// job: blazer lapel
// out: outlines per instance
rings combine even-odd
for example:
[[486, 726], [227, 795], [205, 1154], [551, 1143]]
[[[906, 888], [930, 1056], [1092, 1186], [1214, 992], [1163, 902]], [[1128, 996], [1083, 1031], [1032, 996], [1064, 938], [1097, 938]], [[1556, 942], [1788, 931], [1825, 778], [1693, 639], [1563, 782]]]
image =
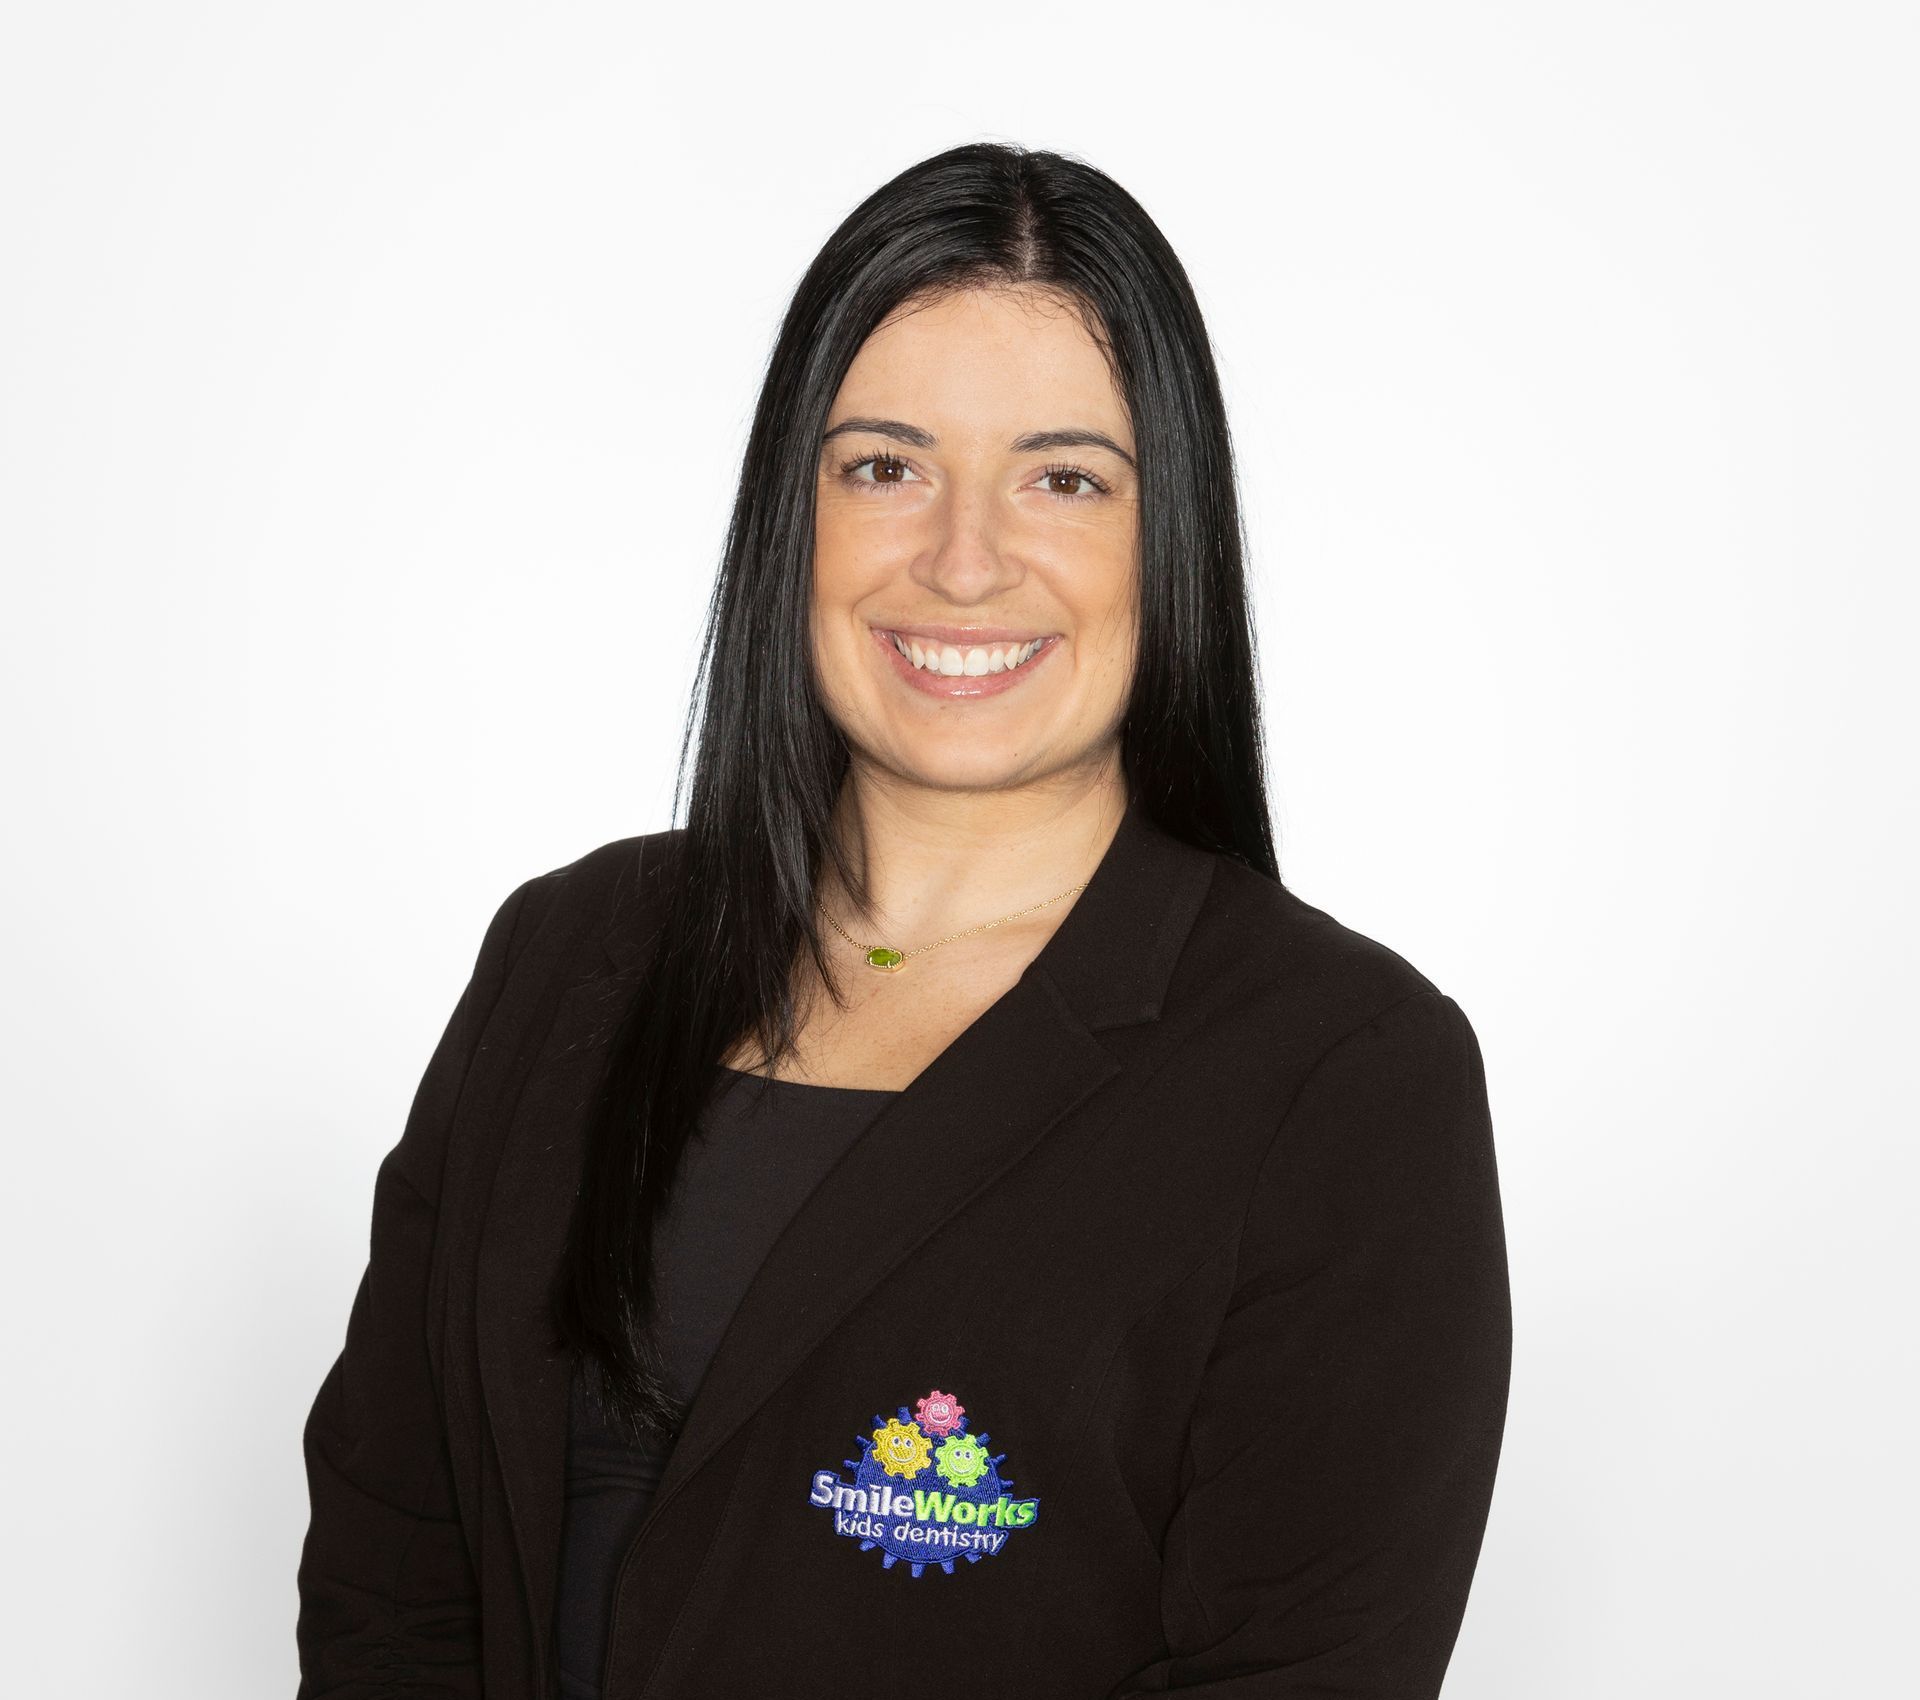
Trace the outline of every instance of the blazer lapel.
[[[520, 1558], [528, 1609], [542, 1644], [552, 1617], [561, 1543], [568, 1397], [574, 1353], [554, 1336], [549, 1311], [552, 1272], [559, 1264], [575, 1186], [584, 1161], [584, 1125], [573, 1101], [591, 1084], [583, 1061], [541, 1059], [527, 1076], [491, 1190], [476, 1271], [476, 1318], [480, 1374]], [[586, 993], [577, 986], [565, 993], [550, 1031], [566, 1032], [572, 1006]]]
[[511, 1089], [507, 1134], [487, 1200], [477, 1256], [475, 1328], [480, 1372], [535, 1636], [544, 1647], [554, 1611], [563, 1525], [568, 1409], [575, 1354], [553, 1329], [549, 1303], [585, 1158], [587, 1104], [630, 977], [618, 971], [636, 965], [645, 943], [639, 855], [621, 875], [612, 928], [569, 948], [570, 957], [591, 959], [594, 971], [548, 995], [549, 1016], [530, 1025], [543, 1042], [525, 1057]]
[[[781, 1232], [730, 1321], [690, 1410], [649, 1512], [649, 1523], [854, 1307], [903, 1259], [1031, 1149], [1060, 1119], [1121, 1069], [1099, 1030], [1156, 1019], [1176, 960], [1202, 903], [1217, 858], [1164, 832], [1134, 798], [1086, 889], [1019, 980], [964, 1031], [863, 1132]], [[536, 1632], [545, 1640], [557, 1582], [572, 1353], [553, 1337], [546, 1310], [584, 1157], [584, 1104], [618, 1005], [608, 989], [627, 986], [645, 951], [651, 907], [637, 890], [637, 864], [601, 942], [605, 972], [562, 991], [539, 1060], [524, 1078], [487, 1208], [477, 1272], [481, 1369]], [[911, 1153], [939, 1151], [938, 1163], [914, 1163]]]
[[955, 1039], [860, 1135], [780, 1234], [733, 1315], [698, 1391], [656, 1493], [648, 1522], [856, 1305], [923, 1241], [1010, 1168], [1065, 1115], [1121, 1069], [1113, 1053], [1094, 1036], [1099, 1028], [1155, 1019], [1175, 960], [1199, 908], [1215, 859], [1159, 830], [1134, 801], [1084, 892], [1018, 981]]

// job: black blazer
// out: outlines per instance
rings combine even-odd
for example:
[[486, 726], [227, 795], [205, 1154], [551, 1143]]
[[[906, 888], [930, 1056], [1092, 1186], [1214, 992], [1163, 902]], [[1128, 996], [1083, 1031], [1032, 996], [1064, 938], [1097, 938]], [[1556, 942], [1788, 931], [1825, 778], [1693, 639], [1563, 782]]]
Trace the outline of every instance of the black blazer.
[[[1135, 803], [1087, 887], [1034, 961], [866, 1130], [779, 1237], [730, 1324], [619, 1581], [608, 1655], [606, 1700], [904, 1693], [1104, 1700], [1191, 1690], [1209, 1696], [1414, 1700], [1437, 1693], [1458, 1631], [1490, 1501], [1506, 1406], [1511, 1324], [1501, 1214], [1480, 1050], [1459, 1007], [1402, 958], [1249, 870], [1160, 831]], [[552, 1344], [546, 1303], [582, 1161], [582, 1104], [663, 894], [642, 876], [665, 834], [616, 841], [520, 886], [500, 908], [374, 1192], [370, 1262], [303, 1435], [312, 1511], [298, 1575], [302, 1697], [556, 1694], [550, 1630], [558, 1569], [570, 1355]]]

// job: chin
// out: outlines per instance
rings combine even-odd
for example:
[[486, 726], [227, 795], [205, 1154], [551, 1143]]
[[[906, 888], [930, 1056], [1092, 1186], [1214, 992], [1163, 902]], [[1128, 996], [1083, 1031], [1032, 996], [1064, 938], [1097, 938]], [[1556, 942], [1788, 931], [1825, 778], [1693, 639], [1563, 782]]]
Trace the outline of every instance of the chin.
[[1032, 759], [1019, 759], [1010, 752], [973, 749], [964, 750], [896, 750], [895, 758], [889, 765], [906, 781], [934, 790], [985, 791], [1010, 788], [1030, 781], [1037, 773]]

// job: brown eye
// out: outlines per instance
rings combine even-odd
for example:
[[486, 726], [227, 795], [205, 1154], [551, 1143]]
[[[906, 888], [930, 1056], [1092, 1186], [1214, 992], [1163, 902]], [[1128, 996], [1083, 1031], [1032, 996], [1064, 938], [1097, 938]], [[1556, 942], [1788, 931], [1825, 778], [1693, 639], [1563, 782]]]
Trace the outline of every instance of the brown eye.
[[872, 488], [877, 486], [898, 487], [916, 479], [912, 469], [902, 458], [881, 452], [871, 452], [848, 461], [840, 467], [840, 475], [845, 483]]
[[1109, 492], [1109, 486], [1097, 476], [1083, 468], [1066, 465], [1056, 465], [1046, 468], [1047, 493], [1067, 502], [1087, 501]]

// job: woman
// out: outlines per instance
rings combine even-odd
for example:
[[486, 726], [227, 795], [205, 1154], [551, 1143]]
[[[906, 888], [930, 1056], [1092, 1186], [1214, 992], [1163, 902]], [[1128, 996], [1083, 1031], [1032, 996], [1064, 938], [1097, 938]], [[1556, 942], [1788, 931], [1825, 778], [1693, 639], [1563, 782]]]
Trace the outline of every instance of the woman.
[[978, 1696], [1423, 1696], [1439, 1692], [1477, 1556], [1501, 1442], [1510, 1348], [1506, 1263], [1484, 1081], [1475, 1036], [1457, 1005], [1402, 958], [1293, 896], [1279, 881], [1267, 814], [1229, 435], [1204, 327], [1182, 268], [1142, 209], [1106, 176], [1067, 157], [984, 144], [944, 152], [877, 190], [833, 235], [795, 292], [756, 411], [708, 634], [687, 827], [614, 842], [519, 887], [500, 909], [376, 1190], [370, 1266], [305, 1435], [313, 1514], [300, 1569], [303, 1695], [859, 1696], [920, 1686]]

